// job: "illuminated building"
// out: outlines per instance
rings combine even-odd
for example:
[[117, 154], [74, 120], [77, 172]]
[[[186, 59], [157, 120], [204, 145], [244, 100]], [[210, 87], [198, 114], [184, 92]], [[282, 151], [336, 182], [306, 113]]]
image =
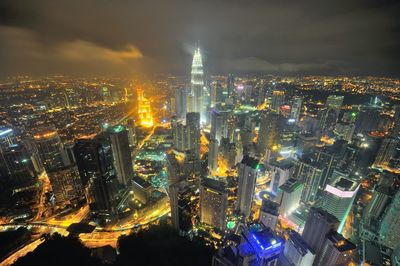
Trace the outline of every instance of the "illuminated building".
[[334, 129], [335, 126], [338, 119], [341, 107], [343, 102], [344, 96], [329, 95], [327, 99], [324, 110], [321, 111], [320, 116], [320, 126], [319, 124], [320, 129], [324, 132], [328, 132]]
[[312, 204], [316, 202], [318, 194], [323, 190], [323, 186], [325, 173], [326, 169], [321, 163], [304, 160], [295, 161], [295, 170], [294, 177], [304, 182], [304, 187], [302, 192], [301, 201], [307, 204]]
[[345, 221], [354, 201], [356, 195], [360, 186], [357, 182], [350, 179], [342, 175], [343, 176], [338, 176], [335, 180], [326, 186], [325, 190], [318, 205], [336, 217], [340, 221], [340, 225], [337, 232], [341, 233], [344, 227]]
[[151, 183], [141, 178], [142, 177], [134, 176], [132, 184], [134, 185], [132, 186], [133, 190], [135, 199], [139, 200], [141, 203], [146, 204], [149, 200], [153, 191], [153, 187]]
[[178, 118], [183, 119], [186, 117], [187, 109], [187, 105], [188, 93], [189, 93], [188, 89], [184, 88], [180, 88], [175, 90], [175, 113]]
[[51, 129], [47, 130], [42, 130], [34, 135], [34, 139], [39, 155], [41, 161], [46, 171], [55, 169], [60, 168], [64, 166], [64, 162], [63, 145], [59, 135], [55, 129]]
[[146, 98], [144, 96], [144, 92], [141, 88], [137, 90], [138, 109], [138, 113], [140, 124], [141, 126], [146, 127], [152, 127], [154, 123], [153, 122], [152, 114], [151, 112], [150, 101]]
[[16, 137], [12, 128], [5, 127], [1, 127], [0, 130], [0, 149], [2, 148], [6, 148], [9, 146], [17, 143]]
[[303, 99], [300, 97], [294, 97], [292, 102], [290, 114], [290, 118], [293, 119], [295, 120], [293, 121], [299, 121], [300, 116], [302, 107], [302, 103]]
[[308, 215], [302, 235], [302, 237], [307, 244], [308, 244], [312, 251], [314, 251], [317, 257], [322, 250], [325, 239], [327, 234], [332, 231], [336, 231], [339, 225], [339, 221], [336, 217], [324, 210], [319, 208], [311, 207], [309, 211]]
[[5, 183], [12, 188], [19, 188], [29, 186], [35, 182], [37, 177], [35, 171], [31, 158], [28, 152], [25, 147], [21, 144], [12, 144], [7, 148], [0, 151], [0, 173], [2, 176], [1, 182], [7, 181]]
[[55, 198], [56, 204], [60, 205], [72, 203], [74, 200], [77, 201], [83, 196], [82, 184], [80, 179], [78, 170], [76, 166], [67, 166], [65, 167], [48, 171], [48, 175]]
[[272, 201], [267, 199], [263, 199], [261, 208], [260, 209], [259, 221], [265, 226], [272, 229], [273, 230], [275, 230], [278, 222], [279, 212], [280, 207], [278, 203]]
[[198, 159], [200, 155], [200, 115], [201, 114], [197, 113], [190, 112], [186, 114], [186, 119], [187, 141], [187, 148], [192, 156], [194, 157], [192, 158]]
[[273, 149], [271, 148], [277, 145], [279, 140], [281, 125], [281, 117], [279, 114], [271, 112], [262, 112], [258, 139], [257, 146], [258, 151], [260, 154], [264, 154], [267, 148]]
[[238, 186], [236, 206], [236, 210], [247, 218], [248, 218], [251, 212], [252, 201], [253, 199], [256, 180], [258, 175], [259, 161], [255, 159], [248, 156], [245, 156], [241, 162], [238, 167]]
[[331, 232], [326, 236], [326, 240], [321, 251], [321, 254], [318, 260], [318, 265], [324, 266], [328, 266], [347, 265], [350, 263], [352, 252], [356, 249], [355, 245], [346, 239], [340, 234], [336, 232]]
[[394, 249], [397, 247], [400, 240], [400, 201], [400, 192], [398, 191], [394, 197], [390, 205], [385, 213], [380, 226], [379, 235], [379, 242], [383, 245], [392, 249]]
[[182, 152], [186, 150], [187, 136], [186, 126], [180, 121], [178, 121], [177, 117], [173, 116], [171, 120], [171, 127], [174, 149], [175, 149]]
[[217, 171], [218, 165], [218, 154], [219, 148], [218, 141], [215, 139], [211, 139], [209, 143], [208, 162], [208, 167], [210, 172], [214, 172]]
[[284, 184], [293, 174], [294, 170], [294, 166], [291, 160], [289, 159], [286, 159], [278, 161], [273, 161], [267, 165], [269, 170], [271, 174], [271, 179], [270, 186], [271, 192], [275, 195], [279, 194], [278, 193], [278, 188]]
[[170, 199], [171, 211], [172, 226], [177, 230], [183, 235], [189, 232], [192, 228], [192, 216], [193, 204], [191, 200], [192, 193], [190, 189], [187, 185], [185, 181], [184, 181], [173, 184], [169, 188], [169, 195]]
[[212, 226], [221, 230], [224, 230], [226, 226], [227, 196], [228, 196], [225, 184], [223, 182], [213, 179], [209, 178], [205, 178], [201, 181], [200, 190], [200, 222]]
[[272, 93], [271, 100], [270, 109], [279, 114], [281, 105], [284, 105], [285, 99], [285, 92], [282, 90], [273, 90]]
[[315, 257], [315, 253], [298, 233], [292, 230], [290, 230], [288, 234], [288, 240], [286, 241], [283, 253], [285, 255], [280, 259], [282, 259], [281, 264], [283, 265], [300, 266], [309, 266], [313, 265]]
[[355, 126], [355, 134], [362, 133], [360, 134], [365, 134], [369, 132], [374, 131], [378, 129], [378, 127], [380, 116], [380, 108], [373, 106], [368, 105], [364, 105], [362, 106], [361, 106], [359, 111], [356, 117]]
[[200, 120], [203, 124], [206, 120], [206, 113], [205, 98], [206, 96], [204, 78], [204, 73], [201, 53], [200, 48], [197, 48], [194, 54], [192, 63], [191, 78], [191, 90], [189, 100], [190, 104], [189, 105], [188, 112], [196, 112], [200, 114]]
[[228, 74], [227, 79], [227, 86], [228, 96], [229, 98], [233, 98], [235, 93], [235, 78], [233, 74]]
[[355, 125], [351, 123], [339, 122], [341, 123], [337, 123], [335, 127], [334, 132], [337, 137], [351, 143], [355, 128]]
[[115, 203], [116, 181], [115, 170], [113, 164], [113, 159], [111, 145], [107, 139], [100, 136], [95, 139], [87, 139], [78, 141], [74, 147], [74, 154], [76, 159], [80, 177], [91, 211], [102, 216], [106, 217], [106, 219], [111, 219], [111, 216], [114, 214], [116, 205]]
[[229, 124], [229, 119], [231, 114], [231, 110], [220, 104], [217, 104], [211, 111], [211, 136], [220, 142], [222, 138], [227, 138], [228, 136]]
[[378, 151], [374, 164], [375, 165], [379, 166], [384, 165], [388, 165], [390, 161], [396, 154], [398, 152], [399, 140], [400, 139], [388, 136], [383, 141]]
[[300, 203], [301, 197], [303, 190], [304, 185], [301, 181], [291, 178], [290, 177], [283, 185], [279, 187], [280, 199], [281, 197], [280, 203], [280, 207], [279, 214], [285, 217], [289, 216], [291, 213], [297, 209]]
[[129, 146], [131, 150], [133, 150], [137, 143], [136, 129], [135, 120], [133, 119], [128, 119], [127, 122], [128, 137], [129, 141]]
[[111, 146], [113, 155], [114, 162], [114, 166], [117, 174], [118, 180], [120, 184], [127, 185], [128, 181], [133, 177], [133, 171], [132, 160], [129, 147], [129, 140], [128, 131], [125, 127], [121, 125], [117, 125], [110, 129], [109, 133], [110, 135]]
[[317, 142], [317, 137], [311, 134], [302, 134], [298, 135], [296, 143], [296, 155], [300, 158], [309, 154], [313, 151]]

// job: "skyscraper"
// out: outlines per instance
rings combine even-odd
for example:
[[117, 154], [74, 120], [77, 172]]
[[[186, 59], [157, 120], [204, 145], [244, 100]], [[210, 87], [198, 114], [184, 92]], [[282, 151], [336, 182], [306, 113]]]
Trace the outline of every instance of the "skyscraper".
[[331, 266], [344, 265], [348, 265], [351, 259], [352, 252], [356, 249], [355, 245], [346, 239], [340, 234], [336, 232], [331, 232], [326, 236], [326, 240], [322, 248], [320, 256], [317, 260], [318, 260], [317, 265], [322, 266]]
[[296, 231], [290, 230], [288, 234], [288, 239], [285, 244], [284, 251], [283, 250], [284, 257], [282, 259], [282, 265], [305, 266], [311, 266], [313, 263], [315, 258], [315, 254], [301, 236]]
[[294, 121], [298, 121], [300, 117], [301, 112], [302, 104], [303, 99], [300, 97], [294, 97], [292, 103], [290, 115], [290, 118], [296, 120]]
[[187, 109], [188, 89], [184, 88], [179, 88], [175, 90], [175, 102], [176, 106], [175, 107], [175, 113], [178, 118], [183, 119], [186, 117]]
[[125, 185], [126, 185], [129, 180], [133, 177], [133, 171], [132, 160], [129, 147], [129, 141], [128, 132], [125, 127], [121, 125], [117, 125], [110, 130], [110, 134], [111, 146], [113, 155], [114, 163], [119, 183]]
[[400, 200], [400, 191], [398, 191], [394, 197], [384, 216], [380, 227], [379, 234], [379, 241], [385, 246], [394, 249], [398, 246], [400, 239]]
[[187, 139], [187, 147], [193, 157], [197, 159], [200, 155], [200, 114], [198, 113], [189, 112], [186, 116], [186, 120], [187, 134], [188, 138]]
[[200, 120], [203, 124], [206, 120], [206, 116], [205, 97], [204, 85], [205, 87], [204, 78], [204, 73], [201, 53], [200, 48], [197, 48], [194, 54], [192, 63], [191, 78], [191, 84], [190, 101], [191, 101], [190, 105], [189, 112], [196, 112], [200, 114]]
[[225, 184], [223, 182], [213, 179], [209, 178], [205, 178], [201, 181], [200, 190], [200, 221], [205, 224], [212, 226], [221, 230], [225, 229], [226, 224], [227, 198], [228, 196]]
[[75, 200], [79, 200], [83, 195], [83, 190], [82, 185], [77, 167], [72, 165], [49, 171], [48, 173], [48, 177], [50, 181], [55, 198], [57, 204], [59, 205], [68, 204]]
[[277, 150], [280, 133], [281, 125], [281, 117], [277, 113], [269, 112], [263, 112], [261, 115], [261, 119], [257, 147], [260, 154], [264, 154], [267, 148], [271, 149], [275, 146]]
[[251, 212], [252, 200], [253, 200], [254, 192], [258, 171], [259, 161], [249, 156], [245, 156], [239, 165], [238, 174], [238, 189], [237, 194], [236, 209], [247, 218], [248, 218]]
[[235, 78], [233, 74], [228, 74], [227, 79], [227, 84], [228, 96], [229, 98], [233, 98], [235, 93], [235, 88], [234, 81], [235, 83]]
[[339, 225], [339, 221], [336, 217], [324, 210], [319, 208], [311, 207], [309, 211], [308, 215], [302, 235], [302, 237], [305, 241], [315, 253], [317, 255], [322, 250], [325, 239], [327, 234], [332, 231], [336, 231]]
[[170, 186], [169, 192], [171, 209], [172, 226], [182, 234], [186, 234], [192, 227], [192, 215], [193, 217], [192, 211], [194, 208], [191, 198], [192, 193], [190, 189], [187, 185], [186, 181], [181, 181]]
[[135, 120], [133, 119], [128, 119], [127, 124], [128, 136], [129, 142], [129, 146], [132, 152], [137, 143], [136, 128]]
[[397, 149], [399, 144], [399, 140], [398, 138], [387, 136], [383, 141], [378, 151], [378, 153], [374, 163], [374, 165], [380, 166], [384, 165], [388, 165], [390, 161], [395, 155], [397, 153]]
[[272, 201], [267, 199], [263, 199], [261, 208], [260, 209], [259, 221], [265, 226], [275, 231], [278, 222], [279, 212], [280, 207], [278, 203]]
[[280, 208], [279, 212], [282, 216], [286, 217], [291, 214], [291, 213], [297, 209], [300, 203], [302, 193], [304, 185], [305, 184], [300, 181], [292, 178], [289, 178], [283, 185], [279, 187], [280, 199]]
[[347, 216], [350, 211], [356, 195], [360, 186], [359, 183], [350, 179], [345, 176], [338, 176], [335, 180], [326, 186], [324, 193], [318, 205], [336, 217], [340, 221], [340, 225], [337, 232], [341, 233], [343, 229]]
[[39, 155], [41, 161], [43, 165], [46, 170], [50, 170], [60, 168], [64, 166], [63, 155], [63, 145], [59, 135], [55, 129], [43, 129], [34, 135], [34, 139]]
[[218, 141], [215, 139], [211, 139], [209, 142], [208, 162], [208, 164], [209, 171], [216, 171], [218, 167], [218, 158], [219, 148]]
[[292, 177], [294, 170], [294, 166], [291, 160], [289, 159], [285, 159], [283, 160], [275, 161], [275, 160], [268, 164], [268, 170], [270, 171], [271, 175], [270, 189], [273, 194], [276, 195], [278, 194], [278, 188], [284, 184], [288, 179]]
[[325, 106], [325, 108], [321, 111], [320, 116], [320, 129], [325, 133], [334, 129], [339, 116], [340, 110], [343, 102], [344, 96], [330, 95], [327, 99]]
[[284, 104], [285, 100], [285, 92], [282, 90], [273, 90], [272, 92], [272, 96], [271, 100], [270, 109], [274, 111], [274, 112], [279, 114], [280, 112], [280, 107]]

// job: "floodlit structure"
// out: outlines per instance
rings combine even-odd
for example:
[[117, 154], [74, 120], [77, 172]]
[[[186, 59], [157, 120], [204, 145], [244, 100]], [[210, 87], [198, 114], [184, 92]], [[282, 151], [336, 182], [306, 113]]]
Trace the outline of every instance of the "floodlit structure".
[[146, 98], [144, 96], [144, 92], [142, 89], [138, 89], [137, 91], [138, 105], [138, 113], [140, 124], [141, 126], [146, 127], [152, 127], [154, 124], [152, 115], [151, 110], [150, 101]]

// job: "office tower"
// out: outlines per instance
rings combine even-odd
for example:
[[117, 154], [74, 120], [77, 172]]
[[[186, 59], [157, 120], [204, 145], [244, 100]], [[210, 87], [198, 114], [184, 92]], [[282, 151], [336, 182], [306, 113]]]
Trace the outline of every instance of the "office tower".
[[285, 98], [285, 92], [282, 90], [273, 90], [272, 93], [270, 108], [270, 109], [279, 114], [280, 112], [280, 108], [283, 104], [284, 106]]
[[310, 134], [304, 133], [306, 134], [301, 134], [297, 136], [296, 147], [296, 153], [297, 157], [301, 158], [301, 157], [309, 155], [314, 149], [317, 142], [317, 137], [311, 134]]
[[355, 127], [355, 134], [365, 134], [369, 132], [374, 131], [378, 129], [378, 127], [380, 116], [380, 108], [379, 108], [375, 106], [366, 105], [362, 105], [356, 116]]
[[230, 124], [234, 123], [231, 120], [231, 116], [232, 110], [226, 107], [228, 106], [224, 106], [220, 104], [217, 104], [211, 111], [211, 137], [214, 138], [220, 142], [222, 138], [228, 138], [229, 131], [230, 127], [234, 127]]
[[209, 178], [205, 178], [201, 181], [200, 190], [200, 222], [212, 226], [221, 230], [225, 230], [226, 222], [227, 200], [228, 193], [226, 189], [225, 183], [214, 179]]
[[187, 136], [187, 148], [192, 156], [197, 159], [200, 155], [200, 115], [199, 113], [195, 113], [189, 112], [191, 113], [187, 113], [186, 118]]
[[223, 88], [220, 83], [217, 83], [211, 87], [211, 99], [210, 106], [213, 107], [218, 103], [224, 103], [227, 96], [224, 89]]
[[171, 210], [172, 225], [174, 229], [179, 230], [180, 234], [184, 235], [190, 231], [192, 227], [192, 212], [194, 205], [191, 200], [192, 193], [190, 189], [187, 185], [186, 181], [181, 181], [170, 186], [169, 191]]
[[248, 156], [245, 156], [241, 162], [238, 167], [238, 186], [236, 206], [236, 210], [247, 218], [248, 218], [251, 212], [252, 201], [253, 199], [255, 186], [258, 173], [259, 162], [258, 160]]
[[279, 143], [278, 144], [280, 134], [281, 122], [281, 117], [277, 113], [267, 112], [262, 112], [259, 132], [257, 146], [259, 153], [264, 154], [267, 148], [272, 149], [273, 147], [277, 147]]
[[293, 174], [294, 170], [294, 166], [291, 160], [289, 159], [285, 159], [277, 161], [275, 160], [269, 163], [267, 166], [268, 169], [271, 174], [271, 179], [270, 186], [271, 192], [275, 195], [279, 194], [278, 193], [278, 188], [284, 184]]
[[304, 240], [315, 253], [317, 257], [323, 247], [325, 240], [327, 234], [332, 231], [336, 231], [339, 225], [339, 220], [334, 216], [321, 208], [311, 207], [309, 211], [308, 215], [302, 235], [302, 237]]
[[329, 95], [327, 99], [325, 106], [325, 108], [321, 111], [320, 116], [320, 128], [323, 132], [324, 133], [328, 132], [334, 129], [335, 126], [338, 119], [341, 107], [343, 102], [344, 96]]
[[400, 200], [400, 191], [398, 191], [394, 197], [390, 205], [385, 213], [380, 227], [379, 234], [379, 242], [385, 246], [394, 249], [398, 246], [400, 239]]
[[355, 126], [355, 125], [351, 123], [342, 122], [338, 122], [340, 123], [337, 123], [334, 130], [334, 134], [339, 138], [351, 143], [354, 132]]
[[227, 79], [227, 86], [228, 96], [229, 98], [233, 98], [235, 93], [235, 86], [234, 81], [235, 83], [235, 78], [233, 74], [228, 74]]
[[0, 182], [6, 181], [7, 185], [13, 188], [19, 188], [29, 186], [35, 182], [37, 178], [33, 164], [30, 156], [24, 145], [20, 144], [13, 144], [0, 151], [0, 174], [5, 175]]
[[309, 266], [313, 265], [315, 257], [315, 253], [298, 233], [292, 230], [290, 230], [288, 234], [288, 239], [285, 244], [283, 253], [284, 255], [281, 262], [282, 265], [301, 266]]
[[63, 145], [64, 150], [63, 153], [65, 156], [65, 166], [73, 165], [76, 164], [76, 160], [73, 152], [73, 148], [75, 144], [74, 142], [68, 142]]
[[259, 221], [265, 226], [272, 229], [273, 230], [275, 230], [278, 222], [279, 212], [280, 207], [278, 203], [272, 201], [267, 199], [263, 199], [261, 209], [260, 207]]
[[186, 125], [184, 125], [181, 121], [180, 122], [176, 116], [173, 116], [171, 120], [171, 127], [172, 137], [175, 151], [176, 150], [181, 151], [185, 151], [187, 147], [186, 142], [187, 144], [187, 130]]
[[218, 141], [215, 139], [211, 139], [209, 142], [208, 162], [208, 170], [212, 172], [217, 171], [218, 165], [218, 158], [219, 148]]
[[279, 187], [280, 199], [280, 209], [279, 214], [285, 217], [289, 216], [292, 212], [296, 210], [300, 204], [301, 197], [303, 190], [304, 184], [299, 180], [293, 179], [295, 178], [289, 178], [283, 185]]
[[205, 95], [204, 86], [205, 86], [204, 79], [204, 73], [201, 53], [200, 48], [197, 48], [194, 54], [192, 63], [191, 78], [191, 90], [190, 95], [191, 93], [190, 101], [191, 99], [190, 107], [188, 111], [191, 112], [196, 112], [200, 114], [200, 120], [203, 124], [206, 120], [206, 114], [205, 109], [206, 111], [204, 100]]
[[349, 264], [352, 256], [353, 251], [357, 248], [355, 245], [346, 239], [340, 234], [336, 232], [331, 232], [326, 236], [326, 240], [321, 251], [321, 254], [317, 262], [319, 266], [328, 266], [347, 265]]
[[391, 131], [393, 136], [398, 137], [400, 137], [400, 105], [398, 105], [394, 107], [394, 111], [395, 111], [393, 119], [393, 127]]
[[295, 167], [294, 178], [301, 180], [304, 184], [301, 199], [302, 202], [308, 204], [312, 204], [316, 202], [318, 194], [323, 190], [324, 177], [326, 170], [324, 166], [320, 163], [301, 159], [302, 160], [295, 161]]
[[335, 216], [340, 221], [340, 225], [337, 232], [341, 233], [345, 224], [346, 217], [350, 211], [356, 195], [360, 186], [357, 182], [352, 180], [347, 177], [339, 175], [335, 180], [326, 186], [325, 190], [318, 205], [323, 209]]
[[63, 145], [59, 135], [55, 129], [44, 129], [34, 135], [34, 139], [39, 155], [41, 161], [46, 171], [63, 167], [64, 166], [63, 155]]
[[0, 149], [4, 149], [9, 147], [10, 145], [17, 144], [17, 140], [13, 129], [8, 127], [0, 127]]
[[57, 169], [48, 171], [48, 177], [55, 197], [56, 205], [65, 205], [70, 203], [74, 201], [77, 201], [84, 195], [82, 185], [77, 167], [72, 165], [73, 166], [67, 166]]
[[279, 256], [280, 256], [284, 245], [283, 240], [276, 236], [274, 232], [269, 228], [266, 227], [261, 224], [254, 224], [247, 227], [243, 226], [241, 234], [241, 240], [239, 244], [232, 244], [224, 248], [220, 248], [217, 253], [213, 255], [212, 264], [214, 266], [231, 266], [235, 265], [240, 266], [258, 265], [267, 266], [274, 266], [278, 265]]
[[188, 89], [184, 88], [179, 88], [175, 90], [175, 102], [176, 106], [175, 107], [175, 113], [178, 118], [183, 119], [186, 117], [187, 109]]
[[299, 121], [300, 116], [302, 107], [302, 103], [303, 99], [300, 97], [294, 97], [292, 103], [290, 115], [290, 119], [294, 119], [295, 121]]
[[249, 104], [252, 98], [253, 88], [253, 86], [251, 85], [244, 85], [244, 90], [243, 88], [244, 95], [244, 99], [245, 103], [248, 103]]
[[83, 186], [86, 191], [86, 196], [92, 211], [101, 215], [110, 216], [115, 210], [115, 204], [114, 200], [115, 192], [115, 171], [113, 165], [113, 160], [111, 146], [107, 141], [95, 138], [97, 139], [87, 139], [78, 141], [74, 147], [74, 152], [81, 181]]
[[388, 165], [391, 159], [395, 156], [398, 151], [399, 142], [399, 138], [392, 137], [388, 136], [383, 141], [378, 151], [374, 164], [375, 165], [379, 166]]
[[128, 132], [128, 137], [130, 150], [133, 151], [137, 143], [136, 128], [135, 120], [131, 118], [127, 120], [127, 127], [126, 125]]
[[127, 185], [128, 181], [133, 177], [133, 171], [132, 160], [130, 151], [129, 146], [129, 142], [128, 131], [125, 127], [121, 125], [117, 125], [111, 129], [109, 133], [110, 135], [111, 145], [113, 156], [115, 169], [117, 174], [118, 180], [120, 184]]
[[151, 196], [153, 192], [153, 185], [149, 182], [142, 178], [138, 176], [134, 176], [132, 184], [134, 198], [138, 200], [143, 204], [145, 204], [149, 201]]
[[317, 163], [326, 168], [323, 178], [320, 183], [321, 189], [324, 189], [326, 185], [329, 181], [332, 175], [333, 171], [338, 165], [340, 161], [343, 157], [346, 150], [347, 142], [342, 140], [338, 140], [332, 145], [327, 147], [319, 148], [315, 149], [314, 157]]

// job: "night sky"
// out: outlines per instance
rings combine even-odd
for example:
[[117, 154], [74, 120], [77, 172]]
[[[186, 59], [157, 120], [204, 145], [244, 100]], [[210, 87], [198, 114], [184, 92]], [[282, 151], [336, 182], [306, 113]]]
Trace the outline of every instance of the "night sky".
[[24, 74], [39, 75], [54, 74], [77, 75], [122, 75], [166, 73], [187, 74], [190, 70], [191, 54], [197, 40], [204, 52], [206, 69], [212, 74], [232, 72], [236, 73], [257, 72], [286, 75], [311, 74], [329, 74], [392, 76], [400, 77], [400, 1], [342, 0], [319, 1], [215, 0], [147, 0], [139, 1], [117, 0], [9, 0], [0, 0], [0, 76]]

